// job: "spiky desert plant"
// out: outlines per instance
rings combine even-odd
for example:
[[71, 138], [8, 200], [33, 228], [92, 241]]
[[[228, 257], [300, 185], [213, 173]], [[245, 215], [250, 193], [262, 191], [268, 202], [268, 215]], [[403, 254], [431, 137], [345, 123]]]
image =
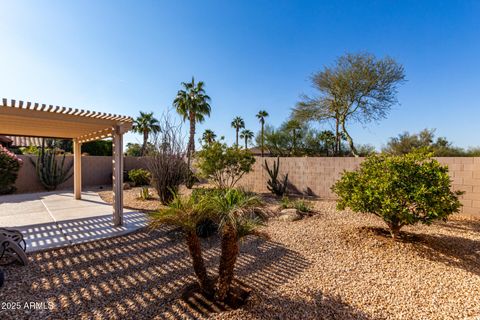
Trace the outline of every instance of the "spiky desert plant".
[[73, 162], [67, 165], [65, 163], [65, 153], [61, 158], [60, 163], [57, 159], [56, 152], [52, 149], [42, 151], [35, 162], [31, 158], [31, 160], [35, 167], [37, 175], [41, 183], [47, 191], [51, 191], [56, 190], [59, 185], [71, 178], [73, 174], [72, 170]]
[[276, 160], [273, 164], [273, 168], [269, 167], [267, 160], [265, 160], [265, 168], [270, 178], [267, 182], [267, 189], [274, 194], [278, 196], [283, 196], [286, 192], [288, 184], [288, 173], [284, 176], [281, 182], [279, 178], [279, 173], [280, 163], [279, 156]]
[[196, 229], [197, 225], [208, 217], [208, 211], [204, 209], [203, 201], [198, 201], [193, 197], [180, 197], [177, 194], [168, 206], [156, 212], [150, 214], [150, 220], [149, 225], [151, 229], [156, 229], [165, 224], [180, 227], [185, 236], [185, 239], [192, 261], [193, 268], [198, 280], [199, 285], [206, 295], [212, 296], [214, 288], [212, 279], [209, 277], [202, 254], [202, 250], [200, 240], [197, 234]]

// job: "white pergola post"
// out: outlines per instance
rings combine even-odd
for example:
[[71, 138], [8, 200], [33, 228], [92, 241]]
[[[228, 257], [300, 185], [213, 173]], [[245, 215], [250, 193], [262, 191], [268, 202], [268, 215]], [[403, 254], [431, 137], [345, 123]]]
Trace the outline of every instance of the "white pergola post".
[[81, 159], [81, 143], [78, 142], [76, 138], [73, 140], [74, 162], [74, 196], [76, 200], [80, 200], [81, 198], [82, 186], [82, 180]]
[[113, 158], [112, 162], [113, 168], [113, 175], [112, 179], [113, 183], [113, 191], [114, 195], [113, 202], [113, 207], [114, 211], [113, 216], [113, 220], [114, 226], [119, 226], [123, 225], [123, 131], [121, 127], [117, 126], [114, 131], [113, 136]]

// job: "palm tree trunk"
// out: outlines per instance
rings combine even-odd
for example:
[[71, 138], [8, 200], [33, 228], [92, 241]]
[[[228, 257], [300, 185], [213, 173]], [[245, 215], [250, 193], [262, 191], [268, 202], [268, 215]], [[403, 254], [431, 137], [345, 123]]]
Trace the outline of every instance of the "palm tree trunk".
[[239, 128], [236, 128], [236, 145], [238, 148], [239, 144]]
[[264, 124], [262, 121], [261, 128], [261, 156], [264, 157]]
[[147, 148], [148, 139], [149, 133], [148, 135], [148, 131], [145, 130], [143, 133], [143, 143], [141, 153], [142, 156], [145, 156]]
[[249, 149], [248, 148], [248, 139], [249, 138], [245, 137], [245, 150]]
[[226, 226], [222, 233], [221, 248], [221, 254], [219, 268], [219, 275], [215, 294], [215, 298], [219, 301], [224, 301], [229, 293], [230, 287], [234, 277], [234, 270], [237, 257], [239, 253], [239, 248], [235, 229], [231, 226]]
[[190, 112], [189, 119], [190, 125], [189, 140], [187, 148], [187, 163], [189, 171], [191, 167], [191, 159], [193, 152], [194, 154], [195, 147], [194, 143], [195, 129], [195, 114], [194, 112]]
[[209, 277], [202, 255], [202, 251], [200, 241], [195, 231], [193, 231], [186, 234], [186, 240], [189, 251], [192, 261], [193, 268], [196, 275], [198, 279], [201, 289], [208, 295], [213, 295], [213, 286], [212, 281]]

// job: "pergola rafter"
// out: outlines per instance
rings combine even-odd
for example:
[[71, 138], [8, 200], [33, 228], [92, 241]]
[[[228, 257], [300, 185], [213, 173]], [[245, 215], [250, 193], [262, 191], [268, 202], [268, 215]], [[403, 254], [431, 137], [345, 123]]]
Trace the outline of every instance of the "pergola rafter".
[[113, 219], [115, 225], [121, 225], [123, 221], [123, 134], [132, 128], [133, 121], [132, 117], [60, 106], [12, 99], [3, 98], [0, 105], [0, 135], [9, 135], [73, 139], [74, 148], [74, 193], [76, 199], [81, 199], [81, 143], [112, 137], [114, 154], [112, 162], [113, 168], [114, 215]]

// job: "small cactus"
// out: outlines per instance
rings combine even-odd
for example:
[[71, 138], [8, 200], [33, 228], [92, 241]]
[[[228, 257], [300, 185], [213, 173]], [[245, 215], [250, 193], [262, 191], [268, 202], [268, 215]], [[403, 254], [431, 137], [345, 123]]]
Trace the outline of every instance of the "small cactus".
[[265, 162], [265, 168], [268, 173], [270, 178], [267, 182], [267, 189], [274, 194], [278, 196], [283, 196], [286, 192], [288, 184], [288, 174], [284, 175], [282, 181], [279, 180], [279, 173], [280, 161], [278, 156], [276, 162], [273, 163], [273, 167], [271, 170], [268, 164], [266, 159]]

